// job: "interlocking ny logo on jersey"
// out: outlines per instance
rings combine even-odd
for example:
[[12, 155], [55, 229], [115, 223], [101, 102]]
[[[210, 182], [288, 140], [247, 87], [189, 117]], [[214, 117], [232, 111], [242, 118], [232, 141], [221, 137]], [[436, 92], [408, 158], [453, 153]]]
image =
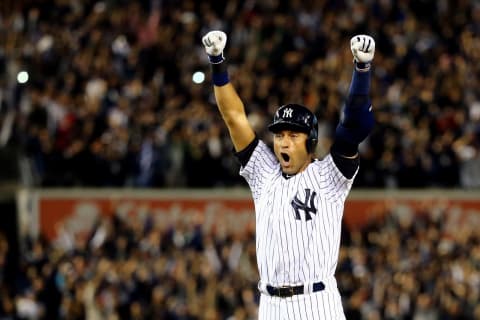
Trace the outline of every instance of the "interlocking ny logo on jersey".
[[300, 211], [302, 209], [305, 213], [305, 220], [307, 221], [312, 219], [311, 214], [311, 213], [315, 214], [317, 213], [317, 209], [315, 206], [315, 202], [314, 202], [316, 194], [314, 191], [312, 193], [310, 189], [305, 189], [305, 200], [303, 203], [298, 197], [298, 192], [297, 194], [291, 202], [292, 207], [294, 208], [295, 214], [295, 219], [297, 220], [301, 220]]
[[283, 110], [283, 118], [292, 118], [293, 114], [293, 109], [289, 108], [287, 108]]

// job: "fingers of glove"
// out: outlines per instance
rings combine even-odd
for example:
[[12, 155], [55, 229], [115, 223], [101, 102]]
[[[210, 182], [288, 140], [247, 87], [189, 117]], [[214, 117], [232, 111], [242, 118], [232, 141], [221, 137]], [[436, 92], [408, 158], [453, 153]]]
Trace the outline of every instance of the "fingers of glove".
[[351, 38], [351, 46], [352, 52], [356, 51], [367, 52], [371, 52], [375, 50], [375, 43], [374, 39], [370, 36], [366, 35], [358, 35]]
[[212, 46], [212, 43], [208, 37], [209, 36], [205, 36], [202, 38], [202, 42], [204, 46], [208, 47]]

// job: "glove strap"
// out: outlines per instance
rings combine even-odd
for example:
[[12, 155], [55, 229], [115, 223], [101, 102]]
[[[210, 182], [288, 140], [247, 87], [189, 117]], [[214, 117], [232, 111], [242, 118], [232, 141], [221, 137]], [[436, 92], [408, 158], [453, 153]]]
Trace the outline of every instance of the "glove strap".
[[222, 54], [221, 54], [217, 56], [208, 55], [209, 60], [211, 64], [219, 64], [226, 60], [225, 59], [223, 55], [223, 51]]
[[371, 66], [371, 64], [370, 62], [362, 63], [364, 62], [359, 62], [355, 61], [355, 67], [357, 71], [364, 72], [369, 70]]

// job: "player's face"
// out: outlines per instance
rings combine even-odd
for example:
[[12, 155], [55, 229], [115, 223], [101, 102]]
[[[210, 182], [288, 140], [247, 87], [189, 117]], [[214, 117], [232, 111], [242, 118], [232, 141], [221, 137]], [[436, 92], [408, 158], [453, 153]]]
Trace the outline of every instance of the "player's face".
[[306, 149], [306, 141], [308, 137], [306, 133], [284, 130], [274, 133], [274, 151], [276, 156], [280, 163], [282, 170], [285, 174], [293, 175], [302, 171], [306, 168], [311, 161], [311, 156]]

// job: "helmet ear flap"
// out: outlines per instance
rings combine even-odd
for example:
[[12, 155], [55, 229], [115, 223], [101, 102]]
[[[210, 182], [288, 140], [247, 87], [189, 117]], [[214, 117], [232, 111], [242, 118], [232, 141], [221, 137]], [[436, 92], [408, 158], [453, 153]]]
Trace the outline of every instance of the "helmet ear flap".
[[315, 139], [308, 138], [306, 142], [306, 148], [308, 153], [313, 153], [315, 150], [316, 146], [319, 140]]
[[314, 153], [316, 146], [318, 142], [318, 122], [317, 117], [313, 116], [311, 127], [309, 134], [309, 136], [306, 143], [307, 151], [309, 153]]

